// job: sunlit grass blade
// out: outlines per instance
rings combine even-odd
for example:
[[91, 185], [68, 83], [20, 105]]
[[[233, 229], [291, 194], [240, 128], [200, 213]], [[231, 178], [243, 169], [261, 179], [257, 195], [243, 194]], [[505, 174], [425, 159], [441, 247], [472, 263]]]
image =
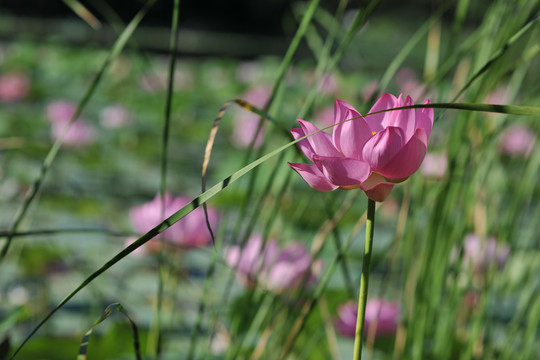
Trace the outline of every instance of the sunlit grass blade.
[[86, 360], [90, 337], [92, 333], [95, 328], [112, 314], [113, 310], [115, 310], [122, 314], [126, 318], [129, 323], [132, 330], [133, 342], [135, 355], [137, 360], [141, 360], [140, 345], [138, 329], [136, 324], [128, 314], [124, 307], [119, 303], [113, 303], [108, 306], [100, 317], [88, 331], [84, 334], [78, 353], [77, 360]]
[[82, 4], [77, 0], [63, 0], [64, 3], [69, 7], [82, 19], [86, 22], [95, 30], [99, 29], [101, 26], [101, 22]]
[[458, 99], [466, 90], [496, 62], [525, 34], [535, 25], [538, 20], [540, 20], [540, 16], [536, 16], [535, 18], [529, 21], [520, 29], [505, 42], [490, 58], [486, 64], [473, 75], [470, 78], [467, 82], [455, 96], [454, 101]]
[[[102, 65], [90, 84], [78, 105], [76, 110], [65, 129], [63, 133], [55, 142], [47, 154], [41, 166], [39, 175], [26, 194], [22, 204], [15, 215], [15, 219], [11, 227], [10, 232], [15, 233], [18, 229], [33, 201], [41, 187], [50, 167], [52, 164], [62, 145], [63, 138], [71, 125], [80, 115], [94, 93], [104, 74], [112, 62], [120, 53], [136, 29], [140, 22], [149, 10], [156, 0], [148, 0], [142, 9], [138, 12], [119, 37], [108, 54]], [[8, 252], [12, 238], [8, 235], [0, 252], [0, 263], [4, 259]]]

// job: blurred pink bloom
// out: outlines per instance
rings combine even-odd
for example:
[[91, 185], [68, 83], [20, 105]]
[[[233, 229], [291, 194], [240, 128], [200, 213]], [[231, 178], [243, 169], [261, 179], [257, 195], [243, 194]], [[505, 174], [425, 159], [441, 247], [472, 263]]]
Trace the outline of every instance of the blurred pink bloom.
[[401, 92], [410, 94], [411, 98], [419, 98], [423, 97], [426, 91], [426, 86], [420, 83], [417, 76], [415, 71], [411, 68], [405, 67], [397, 71], [394, 79]]
[[[400, 313], [400, 306], [396, 303], [377, 298], [373, 298], [368, 300], [366, 307], [364, 335], [368, 333], [370, 326], [375, 326], [376, 321], [376, 336], [392, 336], [397, 330]], [[357, 303], [350, 301], [338, 307], [338, 318], [335, 323], [335, 327], [340, 334], [353, 338], [355, 337], [357, 316]]]
[[[383, 201], [389, 195], [395, 183], [402, 182], [416, 171], [420, 166], [427, 150], [427, 144], [433, 125], [433, 108], [391, 111], [377, 114], [364, 118], [349, 104], [340, 100], [335, 100], [334, 124], [333, 135], [323, 132], [319, 132], [297, 143], [304, 153], [314, 164], [288, 163], [312, 188], [321, 191], [330, 191], [337, 188], [350, 189], [360, 188], [374, 201]], [[401, 95], [397, 98], [390, 94], [385, 94], [373, 106], [369, 113], [402, 106], [413, 105], [413, 101], [408, 95], [404, 102]], [[298, 119], [301, 127], [290, 130], [296, 140], [319, 129], [310, 122]], [[423, 104], [430, 104], [429, 98]]]
[[339, 88], [339, 81], [336, 75], [330, 73], [324, 74], [318, 84], [314, 84], [315, 80], [315, 71], [309, 71], [305, 73], [304, 82], [307, 87], [312, 87], [317, 86], [318, 91], [326, 95], [331, 95], [337, 92]]
[[269, 290], [279, 293], [296, 290], [302, 285], [313, 281], [316, 275], [311, 272], [312, 261], [313, 260], [311, 255], [304, 245], [296, 241], [285, 246], [274, 261], [261, 273], [260, 280], [262, 284], [266, 286]]
[[334, 108], [331, 106], [327, 106], [320, 111], [315, 114], [315, 121], [317, 126], [322, 128], [330, 126], [334, 124]]
[[277, 242], [272, 239], [268, 240], [263, 249], [263, 239], [261, 235], [253, 235], [248, 240], [244, 247], [234, 246], [227, 250], [225, 255], [227, 263], [232, 268], [236, 267], [236, 273], [241, 282], [248, 286], [252, 286], [255, 281], [257, 281], [266, 288], [276, 293], [282, 293], [296, 290], [302, 285], [304, 280], [308, 283], [312, 282], [320, 269], [322, 263], [318, 262], [313, 263], [311, 255], [304, 245], [297, 242], [290, 243], [280, 250]]
[[[260, 117], [253, 113], [243, 109], [241, 109], [235, 112], [234, 124], [234, 128], [232, 136], [232, 140], [235, 145], [241, 148], [248, 148], [252, 141], [256, 133]], [[260, 85], [253, 88], [240, 97], [241, 98], [259, 109], [265, 107], [271, 94], [271, 87], [264, 85]], [[260, 130], [254, 143], [254, 147], [257, 148], [261, 146], [264, 138], [265, 129], [263, 126]]]
[[536, 134], [529, 128], [522, 124], [513, 124], [506, 128], [501, 135], [498, 146], [500, 153], [515, 156], [522, 156], [526, 157], [530, 155], [536, 144]]
[[488, 104], [503, 104], [507, 102], [509, 94], [507, 88], [503, 87], [499, 87], [493, 91], [488, 94], [485, 99], [484, 102]]
[[[162, 237], [165, 241], [173, 243], [180, 246], [191, 248], [205, 246], [211, 242], [211, 237], [207, 228], [203, 208], [198, 208], [160, 234], [158, 237]], [[191, 199], [184, 197], [174, 197], [166, 192], [164, 200], [164, 216], [161, 216], [162, 210], [162, 204], [160, 194], [157, 194], [155, 198], [151, 201], [135, 207], [130, 210], [130, 217], [132, 225], [138, 234], [142, 235], [156, 226], [162, 221], [173, 214], [191, 201]], [[213, 230], [217, 226], [218, 218], [217, 212], [213, 208], [208, 208], [208, 214], [210, 223]]]
[[0, 75], [0, 102], [4, 103], [17, 101], [26, 98], [29, 92], [30, 88], [30, 82], [28, 78], [25, 74], [19, 73], [10, 73], [12, 74]]
[[[51, 125], [51, 138], [54, 142], [63, 134], [70, 120], [74, 116], [76, 109], [76, 105], [68, 101], [63, 100], [59, 100], [48, 104], [46, 111], [48, 120]], [[80, 147], [88, 145], [94, 142], [96, 136], [95, 129], [90, 125], [86, 123], [83, 119], [79, 118], [72, 123], [67, 133], [63, 139], [63, 144], [67, 146]]]
[[247, 241], [244, 247], [236, 246], [227, 249], [225, 256], [227, 264], [232, 268], [236, 268], [236, 273], [241, 282], [250, 287], [259, 276], [261, 272], [265, 271], [275, 260], [279, 254], [279, 247], [277, 243], [274, 239], [269, 239], [263, 249], [263, 237], [258, 234], [253, 234]]
[[465, 264], [472, 267], [475, 273], [486, 273], [494, 265], [498, 270], [503, 268], [510, 254], [510, 247], [506, 244], [499, 244], [493, 236], [486, 239], [481, 239], [477, 234], [469, 234], [465, 237], [464, 252], [464, 260]]
[[46, 112], [48, 121], [52, 124], [56, 123], [60, 123], [64, 124], [68, 123], [75, 113], [76, 111], [76, 106], [74, 103], [64, 100], [57, 100], [47, 105]]
[[[94, 142], [96, 136], [94, 128], [80, 120], [78, 120], [72, 123], [67, 133], [63, 139], [63, 144], [67, 146], [76, 147], [81, 147], [86, 146]], [[65, 129], [68, 125], [63, 123], [52, 123], [51, 126], [51, 140], [56, 141], [64, 133]]]
[[446, 153], [427, 153], [425, 158], [420, 168], [420, 172], [426, 177], [441, 178], [445, 175], [448, 165], [448, 161]]
[[369, 101], [378, 89], [379, 83], [377, 80], [373, 80], [364, 86], [361, 93], [362, 99], [365, 102]]
[[325, 94], [330, 95], [336, 93], [339, 87], [339, 81], [336, 75], [332, 74], [324, 74], [319, 86], [318, 90]]
[[122, 127], [130, 123], [132, 116], [126, 108], [121, 105], [112, 105], [106, 107], [101, 111], [100, 116], [100, 123], [106, 128], [112, 129]]

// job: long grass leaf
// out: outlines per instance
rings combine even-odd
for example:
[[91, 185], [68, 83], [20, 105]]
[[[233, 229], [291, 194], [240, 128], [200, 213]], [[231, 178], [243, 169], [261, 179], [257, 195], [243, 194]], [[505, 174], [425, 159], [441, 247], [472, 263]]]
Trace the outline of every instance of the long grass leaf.
[[113, 310], [115, 310], [122, 314], [126, 318], [129, 323], [132, 330], [133, 336], [134, 351], [137, 360], [141, 360], [139, 335], [137, 325], [128, 314], [124, 307], [119, 303], [113, 303], [108, 306], [98, 320], [94, 324], [85, 334], [82, 339], [77, 358], [77, 360], [87, 360], [87, 353], [89, 342], [90, 337], [95, 327], [97, 326], [105, 320], [112, 314]]

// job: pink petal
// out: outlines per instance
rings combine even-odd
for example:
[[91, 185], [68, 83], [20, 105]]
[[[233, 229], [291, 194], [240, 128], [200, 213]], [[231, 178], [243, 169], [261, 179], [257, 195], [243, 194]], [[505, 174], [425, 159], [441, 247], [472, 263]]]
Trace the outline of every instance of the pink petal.
[[[413, 135], [416, 128], [416, 118], [414, 109], [408, 109], [406, 110], [401, 110], [393, 111], [389, 112], [390, 117], [386, 117], [382, 124], [385, 127], [393, 126], [401, 128], [405, 134], [405, 141], [408, 141]], [[408, 106], [415, 105], [409, 95], [403, 103], [402, 99], [401, 93], [396, 102], [394, 107]]]
[[[383, 130], [384, 128], [383, 124], [389, 121], [385, 119], [392, 117], [392, 112], [385, 112], [377, 114], [371, 115], [366, 116], [366, 121], [372, 131], [377, 132], [377, 133]], [[392, 108], [394, 108], [397, 100], [395, 96], [391, 94], [387, 93], [380, 97], [368, 113], [371, 113]]]
[[366, 162], [354, 159], [339, 157], [325, 157], [316, 155], [314, 158], [314, 162], [324, 175], [332, 184], [340, 186], [348, 186], [360, 184], [368, 178], [370, 173], [370, 167]]
[[424, 129], [418, 129], [409, 141], [391, 160], [377, 170], [382, 175], [390, 179], [403, 179], [413, 174], [420, 166], [425, 156], [427, 149], [427, 137]]
[[[313, 161], [313, 159], [314, 151], [309, 142], [307, 139], [302, 139], [304, 140], [301, 140], [297, 143], [300, 148], [305, 155], [312, 161]], [[296, 140], [304, 136], [305, 136], [304, 131], [300, 128], [292, 128], [291, 132], [295, 140]]]
[[339, 123], [345, 120], [354, 119], [335, 126], [333, 134], [333, 141], [336, 146], [346, 157], [361, 160], [362, 148], [372, 135], [371, 131], [364, 118], [349, 104], [340, 100], [335, 100], [335, 123]]
[[379, 170], [385, 167], [387, 163], [395, 157], [401, 150], [405, 142], [403, 129], [396, 127], [389, 127], [375, 135], [365, 144], [363, 151], [363, 159], [371, 165], [372, 170], [385, 175]]
[[332, 184], [329, 181], [316, 166], [311, 164], [297, 163], [288, 163], [290, 167], [294, 170], [314, 189], [320, 191], [331, 191], [339, 187]]
[[[418, 109], [416, 113], [416, 117], [417, 129], [424, 129], [426, 134], [427, 138], [429, 138], [432, 130], [434, 118], [434, 108], [421, 108], [423, 109]], [[429, 99], [426, 99], [422, 104], [429, 104], [431, 103]]]
[[[331, 140], [331, 136], [327, 133], [323, 132], [319, 132], [315, 134], [308, 137], [307, 138], [315, 154], [323, 156], [339, 156], [341, 155], [337, 149], [336, 149]], [[301, 119], [298, 119], [304, 133], [306, 135], [313, 133], [319, 130], [316, 126], [309, 122], [305, 121]]]

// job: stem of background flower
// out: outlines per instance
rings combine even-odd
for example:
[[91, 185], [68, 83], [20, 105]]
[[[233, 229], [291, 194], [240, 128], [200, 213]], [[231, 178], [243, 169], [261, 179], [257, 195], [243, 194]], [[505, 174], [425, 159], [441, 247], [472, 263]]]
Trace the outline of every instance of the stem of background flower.
[[354, 347], [354, 355], [353, 360], [360, 360], [362, 356], [362, 348], [364, 328], [365, 313], [367, 298], [370, 264], [374, 231], [375, 209], [375, 201], [368, 198], [368, 204], [365, 239], [364, 252], [361, 277], [359, 298], [358, 303], [358, 309]]

